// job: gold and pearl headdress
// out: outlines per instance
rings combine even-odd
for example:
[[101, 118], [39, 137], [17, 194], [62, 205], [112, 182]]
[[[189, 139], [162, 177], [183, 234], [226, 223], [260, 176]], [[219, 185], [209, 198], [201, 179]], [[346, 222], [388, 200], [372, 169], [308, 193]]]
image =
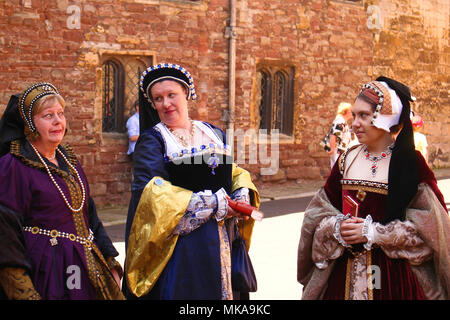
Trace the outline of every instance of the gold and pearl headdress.
[[34, 105], [39, 99], [47, 95], [54, 94], [59, 94], [59, 93], [55, 86], [49, 83], [42, 82], [44, 83], [37, 83], [28, 88], [21, 96], [19, 100], [19, 108], [20, 114], [26, 126], [32, 132], [37, 131], [32, 118], [32, 113]]
[[163, 80], [173, 80], [178, 82], [185, 86], [187, 90], [187, 100], [191, 99], [195, 100], [197, 96], [195, 91], [194, 82], [192, 75], [183, 67], [179, 65], [171, 63], [160, 63], [146, 69], [142, 74], [140, 79], [139, 86], [144, 96], [153, 107], [150, 90], [153, 85], [157, 82]]

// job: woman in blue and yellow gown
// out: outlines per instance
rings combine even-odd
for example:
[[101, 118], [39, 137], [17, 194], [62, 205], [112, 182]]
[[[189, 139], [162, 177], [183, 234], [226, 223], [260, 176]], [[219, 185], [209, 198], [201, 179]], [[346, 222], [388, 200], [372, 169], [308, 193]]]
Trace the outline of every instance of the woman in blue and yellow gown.
[[259, 195], [247, 171], [233, 164], [231, 150], [222, 131], [209, 123], [190, 120], [188, 114], [188, 100], [196, 98], [192, 76], [181, 66], [173, 64], [158, 64], [144, 71], [140, 84], [140, 135], [133, 158], [134, 176], [126, 228], [126, 252], [124, 293], [130, 299], [242, 299], [245, 293], [233, 292], [231, 281], [231, 245], [238, 229], [249, 246], [254, 221], [240, 216], [227, 205], [227, 196], [240, 201], [250, 202], [255, 206], [259, 206]]
[[[450, 261], [449, 246], [450, 222], [444, 199], [433, 174], [420, 153], [414, 150], [413, 134], [409, 118], [411, 95], [408, 87], [388, 77], [381, 77], [363, 86], [352, 108], [353, 120], [352, 127], [361, 144], [351, 148], [341, 155], [332, 170], [325, 184], [314, 197], [305, 212], [298, 251], [298, 280], [303, 286], [303, 299], [374, 300], [400, 300], [447, 299], [450, 287], [449, 273]], [[398, 134], [394, 141], [393, 133]]]

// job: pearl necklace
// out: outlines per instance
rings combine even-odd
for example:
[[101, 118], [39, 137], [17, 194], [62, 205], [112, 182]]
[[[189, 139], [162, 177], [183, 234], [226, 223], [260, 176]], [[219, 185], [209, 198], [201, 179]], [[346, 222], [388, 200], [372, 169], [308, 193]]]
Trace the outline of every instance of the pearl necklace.
[[[75, 167], [71, 164], [65, 156], [58, 148], [56, 149], [63, 158], [70, 168], [73, 169], [76, 174], [82, 190], [82, 201], [80, 207], [76, 209], [71, 206], [65, 195], [60, 187], [57, 183], [52, 174], [49, 168], [40, 154], [34, 145], [30, 142], [30, 144], [41, 161], [46, 169], [47, 172], [51, 180], [58, 190], [69, 209], [74, 212], [80, 212], [83, 208], [86, 196], [84, 185], [78, 172]], [[57, 156], [55, 151], [55, 156], [53, 159]]]
[[364, 150], [363, 148], [364, 154], [366, 159], [372, 162], [371, 169], [372, 178], [373, 177], [375, 177], [378, 167], [378, 161], [387, 158], [392, 152], [393, 147], [394, 149], [394, 144], [391, 144], [387, 149], [386, 151], [382, 152], [379, 156], [375, 156], [371, 155], [368, 151], [367, 146], [364, 146]]
[[163, 124], [181, 143], [184, 147], [190, 146], [189, 145], [193, 138], [195, 134], [195, 125], [193, 121], [191, 119], [191, 131], [189, 135], [189, 137], [187, 137], [183, 135], [177, 134], [179, 133], [174, 132], [174, 130], [168, 127], [163, 123]]

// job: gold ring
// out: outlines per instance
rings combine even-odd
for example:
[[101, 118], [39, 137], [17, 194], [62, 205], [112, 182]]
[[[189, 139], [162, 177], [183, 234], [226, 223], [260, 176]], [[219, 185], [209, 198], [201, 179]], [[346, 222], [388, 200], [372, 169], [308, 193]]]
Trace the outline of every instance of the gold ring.
[[36, 226], [31, 229], [32, 234], [37, 234], [39, 231], [40, 230], [38, 226], [37, 228]]

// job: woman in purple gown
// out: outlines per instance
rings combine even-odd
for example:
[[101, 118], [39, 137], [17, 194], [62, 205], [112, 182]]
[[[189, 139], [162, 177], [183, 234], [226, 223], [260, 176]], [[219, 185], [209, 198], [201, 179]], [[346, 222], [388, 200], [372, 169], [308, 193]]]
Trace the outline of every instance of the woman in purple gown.
[[54, 86], [48, 83], [37, 83], [26, 90], [23, 94], [12, 96], [0, 123], [0, 299], [123, 299], [119, 286], [122, 270], [120, 264], [113, 258], [119, 254], [115, 249], [96, 213], [95, 204], [90, 196], [88, 182], [71, 146], [60, 144], [66, 132], [66, 120], [64, 114], [65, 102]]

